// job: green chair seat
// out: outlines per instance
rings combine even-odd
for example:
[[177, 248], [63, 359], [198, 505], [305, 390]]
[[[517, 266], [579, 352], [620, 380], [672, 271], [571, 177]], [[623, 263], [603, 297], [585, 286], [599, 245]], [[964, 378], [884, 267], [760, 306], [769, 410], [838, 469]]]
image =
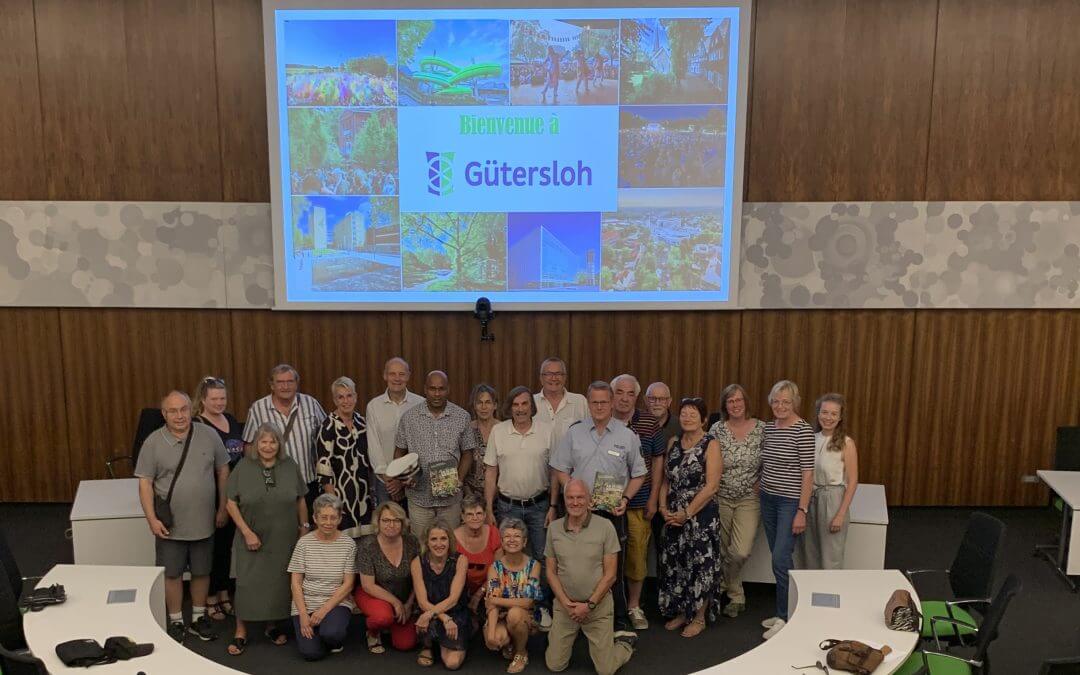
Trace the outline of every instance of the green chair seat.
[[[932, 653], [926, 653], [929, 669], [929, 675], [971, 675], [973, 671], [970, 665], [963, 661]], [[893, 675], [916, 675], [923, 666], [922, 652], [915, 651]]]
[[[922, 601], [921, 610], [923, 614], [923, 621], [921, 635], [926, 638], [932, 638], [931, 617], [949, 618], [948, 610], [944, 601]], [[937, 635], [941, 638], [955, 638], [957, 627], [964, 637], [972, 637], [976, 634], [975, 630], [944, 622], [937, 622]], [[954, 607], [952, 618], [974, 625], [979, 625], [972, 615], [962, 607]]]

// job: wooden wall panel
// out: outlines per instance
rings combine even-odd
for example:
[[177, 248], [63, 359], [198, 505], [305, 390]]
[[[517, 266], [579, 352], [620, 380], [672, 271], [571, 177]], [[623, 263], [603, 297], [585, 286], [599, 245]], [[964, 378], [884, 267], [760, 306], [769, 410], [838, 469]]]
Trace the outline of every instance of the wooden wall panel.
[[176, 2], [172, 0], [36, 0], [36, 10], [45, 160], [48, 171], [48, 199], [86, 200], [221, 201], [222, 195], [215, 78], [213, 9], [211, 0]]
[[280, 312], [261, 310], [245, 311], [230, 311], [232, 317], [231, 338], [234, 355], [233, 409], [238, 418], [244, 419], [251, 402], [269, 393], [269, 370], [282, 362], [292, 364], [301, 374], [301, 391], [315, 397], [326, 407], [331, 405], [329, 389], [332, 381], [343, 374], [356, 382], [359, 400], [364, 401], [386, 387], [381, 378], [383, 362], [400, 353], [401, 335], [400, 315], [396, 313], [356, 312]]
[[270, 201], [267, 120], [261, 4], [259, 0], [214, 0], [215, 53], [217, 78], [218, 118], [221, 134], [221, 157], [224, 202], [266, 202]]
[[0, 109], [0, 200], [38, 200], [45, 198], [45, 168], [43, 156], [40, 94], [38, 84], [38, 69], [33, 0], [10, 0], [0, 4], [0, 83], [0, 99], [6, 103]]
[[937, 0], [898, 2], [891, 0], [759, 0], [755, 5], [755, 38], [747, 162], [748, 201], [919, 200], [924, 191]]
[[68, 451], [68, 411], [74, 403], [64, 385], [58, 313], [57, 309], [1, 308], [0, 313], [0, 391], [5, 392], [4, 418], [0, 428], [0, 464], [4, 478], [0, 483], [0, 501], [70, 501], [73, 497]]
[[755, 414], [764, 419], [772, 418], [766, 399], [773, 384], [782, 379], [793, 380], [800, 388], [802, 403], [800, 414], [812, 424], [816, 397], [828, 392], [839, 392], [848, 399], [847, 418], [850, 434], [855, 439], [860, 455], [860, 481], [885, 484], [890, 505], [902, 503], [906, 420], [917, 413], [910, 405], [911, 389], [910, 376], [915, 324], [914, 311], [747, 311], [743, 313], [740, 370], [743, 384], [748, 388]]
[[192, 392], [198, 380], [208, 374], [223, 376], [227, 382], [233, 380], [233, 354], [229, 331], [229, 312], [217, 310], [179, 310], [71, 309], [59, 311], [59, 327], [63, 350], [63, 370], [68, 406], [72, 481], [105, 477], [104, 462], [108, 456], [129, 453], [140, 409], [158, 405], [162, 396], [172, 388]]
[[1080, 60], [1080, 44], [1075, 35], [1080, 22], [1080, 4], [1073, 0], [941, 0], [937, 49], [926, 198], [930, 200], [1080, 200], [1080, 194]]
[[1033, 505], [1045, 503], [1045, 492], [1036, 485], [1020, 483], [1021, 476], [1051, 466], [1056, 426], [1080, 424], [1076, 393], [1080, 387], [1080, 313], [1073, 311], [938, 311], [917, 313], [911, 389], [913, 393], [912, 415], [908, 418], [904, 503], [932, 505]]
[[739, 365], [741, 313], [737, 312], [577, 312], [570, 316], [572, 342], [569, 359], [574, 391], [583, 392], [591, 381], [612, 379], [619, 374], [628, 373], [636, 376], [644, 389], [653, 381], [662, 381], [669, 385], [675, 400], [690, 396], [702, 396], [713, 410], [724, 386], [738, 378]]
[[[535, 390], [539, 387], [539, 366], [543, 359], [554, 355], [570, 361], [570, 317], [566, 312], [500, 312], [490, 325], [490, 331], [497, 336], [494, 342], [480, 343], [480, 324], [467, 312], [448, 313], [403, 313], [402, 318], [402, 355], [409, 360], [414, 372], [411, 388], [421, 393], [425, 374], [435, 368], [446, 371], [450, 380], [451, 400], [466, 408], [472, 385], [481, 382], [490, 383], [503, 396], [514, 386], [525, 385]], [[576, 370], [571, 362], [571, 386], [577, 386]]]

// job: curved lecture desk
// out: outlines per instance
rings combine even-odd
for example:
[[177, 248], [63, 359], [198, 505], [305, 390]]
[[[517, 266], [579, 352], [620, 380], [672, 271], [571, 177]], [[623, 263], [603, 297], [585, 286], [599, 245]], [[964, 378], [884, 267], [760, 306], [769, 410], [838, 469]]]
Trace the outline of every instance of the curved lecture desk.
[[[797, 675], [820, 675], [821, 670], [793, 670], [792, 666], [812, 666], [817, 661], [825, 662], [825, 652], [819, 648], [819, 642], [828, 638], [857, 640], [878, 648], [886, 644], [893, 649], [873, 675], [887, 675], [894, 672], [915, 649], [918, 642], [918, 633], [888, 630], [884, 621], [884, 608], [892, 592], [897, 589], [908, 590], [917, 604], [918, 597], [908, 580], [898, 570], [842, 570], [830, 571], [792, 570], [789, 591], [790, 621], [776, 636], [759, 646], [733, 659], [700, 671], [697, 675]], [[839, 595], [839, 607], [816, 606], [813, 602], [815, 593]]]
[[[106, 565], [56, 565], [38, 585], [64, 584], [67, 595], [66, 603], [24, 614], [24, 632], [31, 651], [43, 661], [51, 674], [72, 673], [111, 675], [135, 675], [142, 670], [149, 675], [236, 674], [240, 672], [211, 661], [187, 649], [167, 635], [165, 628], [164, 569], [159, 567], [137, 567]], [[54, 646], [70, 639], [93, 638], [103, 645], [107, 637], [126, 636], [138, 643], [154, 643], [154, 652], [147, 656], [86, 669], [65, 667], [56, 655]], [[109, 604], [107, 600], [110, 590], [135, 590], [134, 602]]]
[[[56, 565], [42, 581], [40, 585], [64, 584], [68, 597], [66, 603], [23, 616], [28, 646], [46, 665], [51, 674], [89, 672], [83, 668], [66, 668], [55, 655], [55, 645], [70, 639], [92, 638], [103, 644], [110, 636], [126, 636], [139, 643], [154, 643], [155, 649], [150, 656], [94, 667], [92, 673], [134, 675], [142, 670], [149, 675], [234, 674], [238, 672], [200, 656], [171, 639], [165, 631], [164, 568], [84, 565]], [[842, 570], [838, 571], [793, 571], [790, 591], [791, 621], [776, 637], [737, 657], [699, 672], [710, 675], [760, 675], [810, 673], [814, 670], [796, 671], [791, 668], [825, 660], [825, 653], [817, 647], [821, 639], [856, 639], [876, 647], [887, 643], [893, 650], [874, 675], [891, 674], [917, 646], [917, 633], [890, 631], [884, 625], [884, 607], [893, 590], [900, 588], [910, 591], [917, 602], [913, 587], [897, 570]], [[839, 608], [812, 605], [813, 593], [839, 594]], [[134, 602], [108, 604], [109, 590], [135, 590]]]

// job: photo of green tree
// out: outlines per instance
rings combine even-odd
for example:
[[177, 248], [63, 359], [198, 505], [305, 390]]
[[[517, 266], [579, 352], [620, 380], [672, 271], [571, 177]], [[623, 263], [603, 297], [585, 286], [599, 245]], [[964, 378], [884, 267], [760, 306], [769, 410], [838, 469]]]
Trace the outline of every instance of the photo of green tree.
[[727, 103], [730, 38], [730, 19], [688, 18], [683, 19], [624, 19], [620, 22], [622, 62], [620, 73], [620, 96], [622, 104], [659, 103]]
[[375, 108], [290, 108], [289, 113], [289, 154], [291, 189], [293, 195], [396, 195], [398, 166], [397, 142], [398, 138], [396, 109]]
[[506, 244], [507, 216], [503, 213], [401, 213], [402, 267], [402, 290], [435, 291], [506, 290]]

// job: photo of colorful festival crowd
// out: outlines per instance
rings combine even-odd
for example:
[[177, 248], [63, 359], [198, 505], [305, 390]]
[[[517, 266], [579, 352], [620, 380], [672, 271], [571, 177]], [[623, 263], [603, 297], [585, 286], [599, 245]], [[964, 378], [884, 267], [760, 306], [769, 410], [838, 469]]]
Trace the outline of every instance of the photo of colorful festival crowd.
[[620, 109], [619, 150], [619, 187], [641, 188], [650, 187], [711, 187], [724, 185], [725, 173], [726, 123], [726, 106], [687, 105], [683, 106], [631, 106]]
[[377, 21], [290, 21], [285, 23], [285, 75], [287, 106], [395, 106], [398, 101], [396, 69], [395, 20]]

